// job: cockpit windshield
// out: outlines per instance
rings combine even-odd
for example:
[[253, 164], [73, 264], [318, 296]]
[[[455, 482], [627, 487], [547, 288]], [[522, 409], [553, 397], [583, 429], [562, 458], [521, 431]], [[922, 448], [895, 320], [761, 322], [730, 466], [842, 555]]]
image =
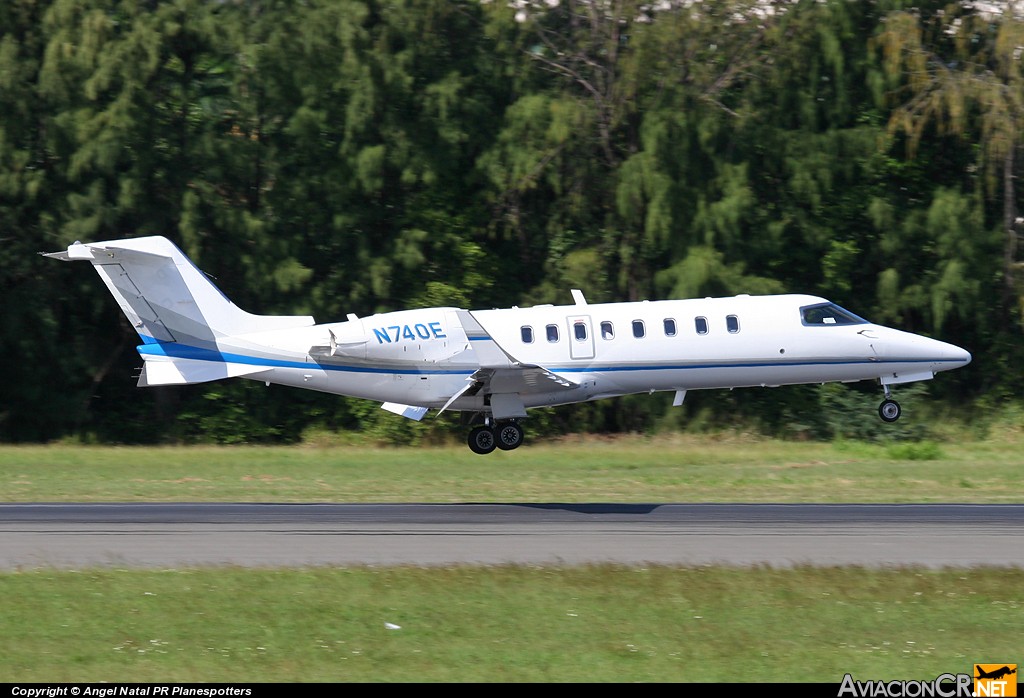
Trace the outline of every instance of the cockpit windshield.
[[822, 303], [801, 308], [802, 321], [804, 325], [818, 326], [823, 325], [842, 325], [867, 324], [866, 320], [833, 303]]

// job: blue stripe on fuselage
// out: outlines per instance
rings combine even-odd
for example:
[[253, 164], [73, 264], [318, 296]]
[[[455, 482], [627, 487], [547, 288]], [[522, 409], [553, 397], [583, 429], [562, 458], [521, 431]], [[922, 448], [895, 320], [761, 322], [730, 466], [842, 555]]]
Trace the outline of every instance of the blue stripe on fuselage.
[[285, 368], [308, 369], [315, 366], [321, 370], [363, 373], [415, 375], [431, 374], [436, 375], [471, 375], [474, 371], [466, 369], [440, 370], [384, 368], [313, 363], [299, 361], [250, 356], [191, 346], [178, 343], [155, 342], [136, 346], [137, 351], [144, 359], [147, 355], [166, 356], [172, 358], [261, 366], [272, 368]]
[[687, 364], [620, 366], [607, 366], [583, 367], [576, 365], [564, 367], [552, 366], [544, 366], [545, 369], [555, 373], [623, 372], [627, 371], [711, 369], [818, 366], [835, 365], [833, 366], [867, 364], [874, 365], [898, 363], [961, 363], [943, 359], [901, 359], [896, 358], [881, 360], [842, 359], [810, 361], [786, 361], [722, 363], [700, 364]]

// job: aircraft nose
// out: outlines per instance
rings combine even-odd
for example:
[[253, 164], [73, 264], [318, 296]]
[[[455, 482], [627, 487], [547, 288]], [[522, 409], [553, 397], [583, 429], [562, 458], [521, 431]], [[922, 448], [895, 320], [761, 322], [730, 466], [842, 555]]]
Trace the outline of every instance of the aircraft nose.
[[964, 349], [955, 345], [934, 340], [936, 346], [938, 359], [945, 364], [952, 364], [943, 367], [946, 368], [958, 368], [966, 365], [970, 363], [972, 359], [972, 355]]
[[929, 364], [932, 371], [938, 372], [963, 367], [971, 362], [972, 356], [969, 352], [958, 346], [938, 340], [897, 330], [879, 333], [879, 340], [871, 344], [877, 356], [893, 360], [912, 358], [915, 362]]

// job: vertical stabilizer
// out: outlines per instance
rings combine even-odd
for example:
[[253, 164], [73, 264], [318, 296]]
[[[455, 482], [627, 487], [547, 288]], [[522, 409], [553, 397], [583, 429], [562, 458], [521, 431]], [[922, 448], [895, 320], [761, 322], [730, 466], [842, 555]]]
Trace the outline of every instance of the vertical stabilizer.
[[122, 240], [70, 245], [66, 251], [45, 255], [68, 261], [89, 260], [145, 343], [168, 342], [208, 345], [223, 337], [313, 325], [313, 318], [308, 316], [261, 316], [251, 314], [237, 307], [167, 238], [157, 236]]

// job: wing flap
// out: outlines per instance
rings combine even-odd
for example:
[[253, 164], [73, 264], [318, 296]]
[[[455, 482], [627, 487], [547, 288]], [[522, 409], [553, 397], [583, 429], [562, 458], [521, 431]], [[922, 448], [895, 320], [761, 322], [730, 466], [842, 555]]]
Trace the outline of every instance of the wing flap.
[[571, 390], [580, 386], [576, 383], [564, 378], [542, 367], [533, 365], [525, 365], [514, 368], [506, 369], [493, 369], [489, 378], [489, 393], [518, 393], [523, 394], [546, 393], [559, 390]]

